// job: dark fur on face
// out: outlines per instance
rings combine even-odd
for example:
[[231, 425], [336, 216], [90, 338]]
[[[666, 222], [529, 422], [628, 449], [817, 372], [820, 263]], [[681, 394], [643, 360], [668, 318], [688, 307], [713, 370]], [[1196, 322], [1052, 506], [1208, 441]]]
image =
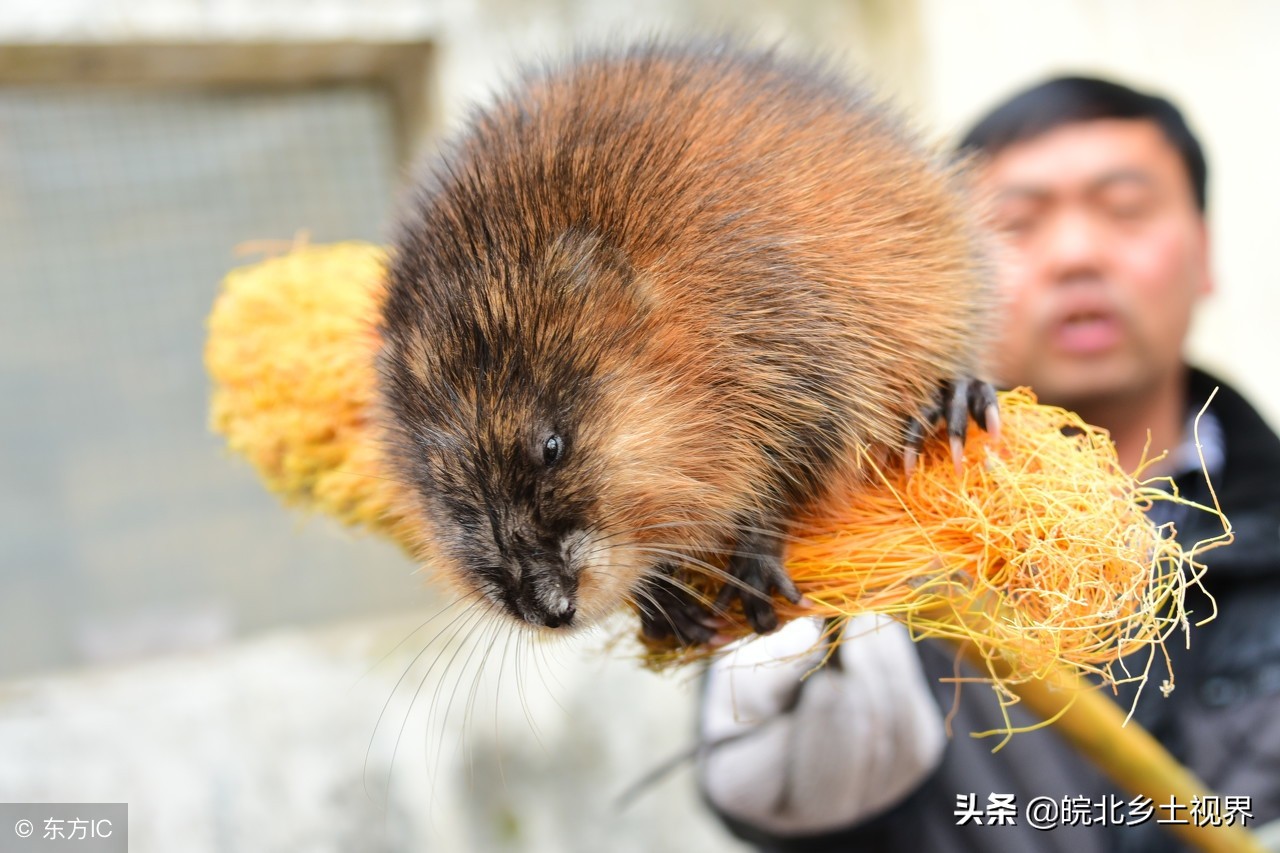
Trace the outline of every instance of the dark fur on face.
[[399, 292], [410, 299], [388, 301], [384, 374], [392, 413], [403, 431], [398, 455], [437, 521], [438, 549], [478, 583], [486, 594], [526, 621], [554, 627], [571, 622], [576, 614], [584, 532], [590, 529], [601, 497], [590, 485], [599, 479], [601, 463], [582, 426], [600, 418], [609, 379], [608, 366], [632, 357], [643, 337], [646, 311], [629, 266], [597, 237], [570, 228], [546, 250], [538, 263], [514, 263], [503, 271], [499, 287], [487, 276], [424, 279], [434, 287]]

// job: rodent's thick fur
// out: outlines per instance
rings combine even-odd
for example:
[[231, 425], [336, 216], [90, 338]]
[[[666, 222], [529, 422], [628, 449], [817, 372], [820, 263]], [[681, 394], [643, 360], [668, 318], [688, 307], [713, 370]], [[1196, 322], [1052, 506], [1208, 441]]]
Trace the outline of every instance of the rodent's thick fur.
[[[974, 374], [989, 301], [963, 197], [951, 170], [930, 156], [883, 106], [824, 69], [732, 45], [648, 46], [592, 54], [529, 77], [480, 112], [429, 168], [412, 197], [398, 237], [383, 317], [382, 400], [396, 466], [416, 488], [426, 558], [518, 617], [537, 624], [549, 606], [575, 624], [597, 620], [626, 599], [646, 607], [653, 581], [677, 565], [724, 564], [723, 556], [786, 530], [787, 521], [860, 472], [859, 448], [902, 448], [902, 425], [932, 402], [943, 382]], [[549, 436], [561, 436], [568, 451], [552, 464], [543, 450]]]

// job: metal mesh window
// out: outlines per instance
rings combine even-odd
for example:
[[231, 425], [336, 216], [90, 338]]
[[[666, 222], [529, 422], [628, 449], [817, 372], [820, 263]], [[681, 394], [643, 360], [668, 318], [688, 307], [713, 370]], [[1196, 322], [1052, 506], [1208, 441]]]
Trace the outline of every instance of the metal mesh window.
[[245, 240], [290, 239], [302, 229], [315, 241], [383, 238], [396, 176], [393, 105], [377, 87], [343, 86], [310, 89], [177, 91], [34, 88], [0, 90], [0, 540], [0, 675], [199, 644], [245, 629], [359, 613], [406, 603], [419, 587], [403, 557], [379, 542], [350, 540], [321, 519], [303, 529], [265, 493], [244, 464], [228, 457], [206, 427], [207, 382], [202, 365], [204, 322], [220, 277], [238, 261], [233, 249]]

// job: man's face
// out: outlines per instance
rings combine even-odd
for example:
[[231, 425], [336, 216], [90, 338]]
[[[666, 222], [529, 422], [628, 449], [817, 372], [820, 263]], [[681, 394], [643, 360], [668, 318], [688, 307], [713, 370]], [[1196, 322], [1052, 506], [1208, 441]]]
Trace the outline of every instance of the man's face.
[[1183, 346], [1194, 303], [1211, 289], [1206, 232], [1183, 161], [1156, 124], [1146, 120], [1099, 120], [1067, 125], [1003, 149], [980, 171], [980, 188], [993, 194], [994, 267], [1004, 305], [991, 362], [995, 380], [1007, 386], [1030, 384], [1044, 401], [1071, 407], [1119, 400], [1156, 389], [1181, 371]]

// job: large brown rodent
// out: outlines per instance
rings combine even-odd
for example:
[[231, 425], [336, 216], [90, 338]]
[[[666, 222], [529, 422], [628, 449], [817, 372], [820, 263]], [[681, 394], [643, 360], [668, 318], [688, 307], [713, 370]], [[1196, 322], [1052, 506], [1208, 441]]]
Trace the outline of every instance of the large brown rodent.
[[595, 622], [627, 601], [638, 607], [650, 636], [703, 642], [716, 628], [679, 578], [690, 570], [724, 571], [723, 607], [737, 595], [757, 631], [776, 625], [770, 594], [797, 596], [779, 561], [789, 521], [862, 472], [858, 450], [904, 450], [904, 425], [948, 408], [948, 423], [962, 431], [967, 406], [981, 419], [993, 399], [988, 385], [962, 381], [974, 374], [989, 301], [963, 200], [950, 169], [932, 158], [881, 105], [820, 67], [719, 43], [649, 45], [595, 53], [528, 77], [480, 112], [430, 166], [411, 198], [398, 235], [382, 322], [381, 397], [392, 455], [401, 477], [413, 484], [425, 558], [492, 606], [530, 624], [561, 630]]

